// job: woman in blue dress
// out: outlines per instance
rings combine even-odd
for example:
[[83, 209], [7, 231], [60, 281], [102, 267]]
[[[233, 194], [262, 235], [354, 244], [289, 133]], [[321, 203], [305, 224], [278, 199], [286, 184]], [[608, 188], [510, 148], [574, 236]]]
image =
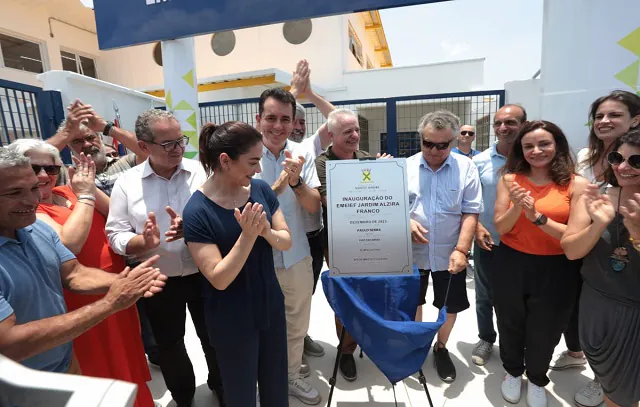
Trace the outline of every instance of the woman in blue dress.
[[200, 271], [209, 282], [205, 289], [205, 315], [211, 343], [219, 356], [219, 362], [227, 407], [254, 407], [256, 403], [255, 385], [257, 381], [262, 407], [282, 407], [288, 405], [287, 343], [284, 298], [275, 274], [272, 249], [284, 251], [291, 247], [291, 237], [276, 197], [269, 184], [252, 176], [261, 171], [260, 164], [263, 147], [261, 134], [248, 124], [240, 122], [228, 122], [218, 126], [207, 123], [200, 132], [199, 158], [209, 178], [191, 198], [183, 213], [184, 239]]

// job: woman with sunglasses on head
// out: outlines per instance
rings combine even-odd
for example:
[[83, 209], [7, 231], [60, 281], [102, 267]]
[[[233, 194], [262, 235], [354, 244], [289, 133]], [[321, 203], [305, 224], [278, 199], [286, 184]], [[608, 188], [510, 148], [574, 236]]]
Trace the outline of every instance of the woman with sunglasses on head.
[[[62, 243], [77, 256], [78, 261], [85, 266], [98, 268], [108, 272], [119, 273], [126, 267], [124, 259], [113, 252], [108, 243], [105, 232], [106, 217], [109, 206], [109, 198], [95, 187], [95, 166], [91, 158], [81, 154], [79, 159], [75, 158], [76, 168], [69, 171], [70, 181], [68, 185], [54, 187], [62, 165], [58, 150], [49, 144], [37, 139], [20, 139], [13, 142], [8, 148], [29, 157], [38, 181], [41, 198], [37, 211], [37, 218], [45, 222], [57, 232]], [[154, 407], [154, 401], [146, 383], [151, 379], [142, 343], [136, 306], [132, 306], [109, 317], [77, 338], [73, 342], [75, 363], [79, 365], [79, 373], [88, 376], [115, 379], [138, 384], [136, 407]], [[69, 312], [99, 300], [103, 295], [88, 295], [73, 293], [65, 289], [64, 298]]]
[[[589, 113], [590, 131], [588, 141], [589, 146], [579, 151], [577, 155], [577, 172], [593, 184], [605, 185], [604, 174], [609, 165], [606, 161], [607, 155], [612, 149], [617, 140], [632, 128], [637, 127], [640, 123], [640, 96], [630, 92], [617, 90], [595, 100], [590, 107]], [[581, 348], [578, 331], [579, 311], [579, 296], [578, 294], [570, 320], [564, 331], [564, 337], [567, 349], [556, 356], [551, 364], [550, 368], [554, 370], [563, 370], [575, 367], [581, 367], [587, 363]], [[604, 400], [604, 394], [600, 385], [597, 380], [593, 380], [579, 390], [573, 398], [577, 405], [584, 407], [593, 407], [600, 406]]]
[[503, 175], [498, 184], [494, 220], [502, 243], [497, 248], [493, 281], [493, 295], [499, 331], [501, 360], [507, 373], [501, 387], [503, 398], [512, 403], [518, 403], [521, 397], [522, 375], [526, 371], [528, 379], [527, 402], [529, 407], [543, 407], [547, 405], [545, 386], [550, 382], [546, 374], [555, 348], [569, 319], [579, 286], [579, 263], [567, 259], [560, 245], [560, 239], [566, 228], [570, 209], [576, 202], [587, 184], [586, 178], [574, 175], [574, 164], [565, 135], [555, 124], [547, 121], [532, 121], [525, 124], [516, 138], [503, 170]]
[[562, 239], [562, 245], [567, 256], [573, 259], [585, 257], [581, 271], [584, 283], [580, 304], [580, 319], [579, 334], [582, 347], [589, 363], [605, 393], [607, 406], [637, 406], [640, 399], [640, 348], [637, 341], [640, 336], [640, 129], [635, 129], [623, 136], [617, 143], [618, 147], [606, 156], [612, 170], [605, 172], [605, 179], [609, 183], [604, 194], [597, 185], [589, 185], [577, 205], [572, 208], [569, 224]]

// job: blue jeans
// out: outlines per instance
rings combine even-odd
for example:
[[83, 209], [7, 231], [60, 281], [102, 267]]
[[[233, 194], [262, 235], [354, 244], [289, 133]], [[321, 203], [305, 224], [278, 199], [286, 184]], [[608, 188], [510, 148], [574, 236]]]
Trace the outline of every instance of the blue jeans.
[[495, 267], [495, 253], [498, 246], [494, 246], [492, 251], [486, 251], [475, 244], [473, 253], [476, 301], [476, 312], [479, 338], [490, 343], [495, 343], [497, 336], [493, 321], [492, 269]]

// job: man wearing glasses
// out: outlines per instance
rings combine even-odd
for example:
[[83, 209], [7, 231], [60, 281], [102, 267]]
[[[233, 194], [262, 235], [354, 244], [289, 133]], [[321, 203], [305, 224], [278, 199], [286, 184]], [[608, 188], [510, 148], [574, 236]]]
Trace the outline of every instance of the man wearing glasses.
[[422, 146], [421, 151], [407, 159], [408, 186], [414, 263], [420, 271], [420, 304], [416, 316], [417, 321], [422, 321], [422, 305], [426, 303], [426, 294], [429, 276], [433, 278], [434, 294], [434, 306], [439, 309], [447, 305], [447, 319], [439, 331], [433, 352], [437, 373], [442, 380], [449, 383], [456, 379], [456, 370], [446, 347], [458, 313], [470, 307], [466, 291], [466, 271], [468, 259], [476, 229], [477, 220], [482, 204], [481, 188], [477, 170], [472, 161], [457, 154], [451, 154], [452, 144], [456, 138], [460, 124], [458, 117], [443, 109], [426, 115], [421, 119], [418, 130]]
[[[96, 186], [109, 196], [116, 181], [121, 174], [146, 160], [147, 154], [139, 147], [136, 137], [127, 131], [116, 127], [113, 122], [108, 122], [97, 114], [90, 105], [84, 105], [81, 100], [77, 100], [67, 108], [67, 118], [61, 123], [56, 134], [46, 141], [61, 152], [67, 145], [76, 157], [81, 153], [91, 156], [96, 166]], [[123, 144], [132, 153], [121, 157], [110, 157], [102, 140], [101, 135], [109, 136]]]
[[204, 352], [209, 371], [207, 384], [217, 395], [223, 406], [223, 392], [214, 348], [210, 345], [204, 317], [204, 305], [201, 296], [201, 276], [182, 238], [182, 220], [180, 215], [191, 196], [207, 179], [200, 162], [182, 157], [189, 138], [183, 135], [178, 120], [169, 112], [151, 109], [141, 113], [136, 122], [136, 136], [141, 150], [148, 155], [148, 160], [119, 176], [113, 188], [106, 231], [110, 243], [115, 252], [125, 256], [133, 256], [140, 261], [159, 253], [158, 267], [168, 276], [163, 296], [141, 302], [146, 313], [158, 347], [160, 367], [167, 386], [178, 406], [190, 406], [195, 393], [195, 378], [192, 364], [186, 352], [184, 343], [186, 308], [187, 306]]
[[452, 148], [452, 152], [463, 155], [471, 159], [480, 152], [473, 149], [472, 144], [475, 139], [475, 131], [473, 126], [469, 125], [463, 125], [460, 129], [459, 134], [457, 138], [457, 147]]

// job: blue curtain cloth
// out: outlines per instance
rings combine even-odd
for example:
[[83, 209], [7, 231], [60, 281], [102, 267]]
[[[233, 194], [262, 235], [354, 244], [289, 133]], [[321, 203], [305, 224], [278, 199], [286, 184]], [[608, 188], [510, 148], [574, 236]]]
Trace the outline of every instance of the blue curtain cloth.
[[330, 305], [346, 329], [368, 356], [388, 379], [393, 384], [417, 372], [422, 367], [430, 349], [435, 335], [446, 320], [446, 306], [441, 310], [436, 322], [414, 322], [415, 315], [419, 300], [419, 275], [416, 270], [412, 276], [330, 276], [327, 270], [321, 276], [324, 291]]

